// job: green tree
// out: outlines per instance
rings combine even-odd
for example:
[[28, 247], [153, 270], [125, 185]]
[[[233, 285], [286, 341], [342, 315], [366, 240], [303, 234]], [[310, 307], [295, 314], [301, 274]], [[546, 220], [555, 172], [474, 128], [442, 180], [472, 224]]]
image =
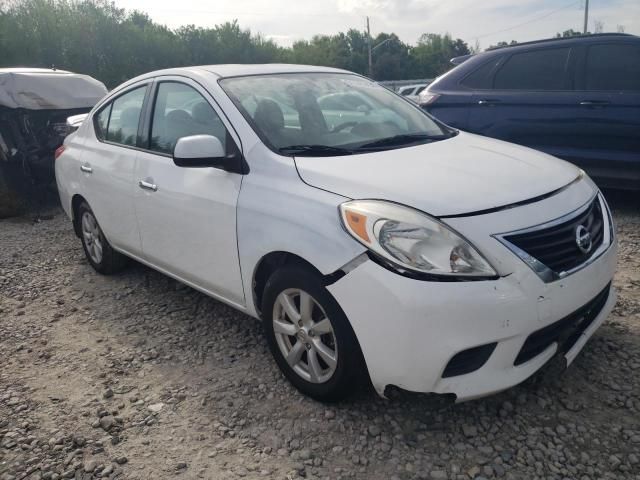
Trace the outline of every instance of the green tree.
[[444, 35], [434, 34], [423, 34], [420, 38], [417, 45], [410, 50], [410, 54], [412, 61], [412, 68], [411, 72], [414, 78], [433, 78], [449, 70], [452, 66], [450, 60], [454, 57], [471, 54], [468, 44], [460, 39], [453, 40], [449, 34]]

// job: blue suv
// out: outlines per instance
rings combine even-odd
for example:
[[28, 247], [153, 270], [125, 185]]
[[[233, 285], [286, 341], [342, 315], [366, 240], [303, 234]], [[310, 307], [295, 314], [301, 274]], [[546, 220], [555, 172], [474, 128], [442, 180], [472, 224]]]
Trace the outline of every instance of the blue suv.
[[420, 105], [440, 120], [459, 129], [528, 146], [572, 162], [581, 167], [602, 186], [640, 190], [640, 37], [623, 34], [598, 34], [531, 42], [491, 50], [470, 57], [432, 83], [419, 97]]

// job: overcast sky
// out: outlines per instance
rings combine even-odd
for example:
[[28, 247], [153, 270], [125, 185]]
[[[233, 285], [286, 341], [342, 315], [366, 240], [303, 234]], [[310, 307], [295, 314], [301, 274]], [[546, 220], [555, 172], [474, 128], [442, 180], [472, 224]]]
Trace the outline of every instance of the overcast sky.
[[[147, 12], [155, 21], [174, 27], [189, 24], [205, 27], [236, 19], [243, 28], [249, 28], [286, 46], [299, 39], [307, 39], [316, 34], [331, 34], [351, 28], [364, 29], [366, 15], [371, 19], [372, 35], [382, 32], [395, 32], [405, 42], [414, 44], [422, 33], [449, 33], [456, 38], [461, 38], [473, 46], [477, 39], [483, 49], [501, 40], [525, 41], [553, 36], [557, 32], [569, 29], [582, 30], [583, 22], [584, 0], [179, 0], [115, 0], [117, 5], [129, 9], [135, 8]], [[603, 22], [605, 31], [616, 31], [621, 24], [628, 33], [640, 34], [640, 0], [590, 0], [589, 30], [593, 30], [595, 21]]]

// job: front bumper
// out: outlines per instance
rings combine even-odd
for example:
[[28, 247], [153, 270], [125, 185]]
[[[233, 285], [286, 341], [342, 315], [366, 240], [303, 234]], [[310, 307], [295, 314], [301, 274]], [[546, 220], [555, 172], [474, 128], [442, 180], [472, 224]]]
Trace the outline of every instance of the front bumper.
[[[616, 245], [614, 240], [609, 248], [588, 266], [562, 279], [545, 284], [528, 266], [495, 240], [491, 256], [506, 258], [501, 264], [501, 278], [492, 281], [446, 282], [420, 281], [404, 277], [388, 270], [371, 261], [367, 261], [328, 287], [347, 315], [359, 341], [373, 385], [381, 396], [389, 385], [413, 392], [431, 392], [456, 395], [458, 402], [496, 393], [522, 382], [542, 367], [559, 349], [558, 343], [552, 343], [527, 361], [516, 364], [516, 360], [530, 334], [569, 316], [590, 302], [610, 284], [616, 267]], [[446, 367], [455, 355], [466, 350], [493, 343], [497, 344], [482, 367], [471, 372], [452, 376], [444, 375]], [[607, 317], [615, 303], [615, 291], [611, 289], [598, 307], [599, 312], [565, 354], [568, 365]], [[492, 222], [479, 222], [485, 226]]]

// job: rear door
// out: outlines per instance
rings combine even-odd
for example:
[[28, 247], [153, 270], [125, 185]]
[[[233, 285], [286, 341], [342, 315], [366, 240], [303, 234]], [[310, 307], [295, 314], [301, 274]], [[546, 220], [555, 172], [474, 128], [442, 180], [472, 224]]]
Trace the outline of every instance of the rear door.
[[576, 89], [579, 99], [581, 123], [584, 127], [584, 143], [569, 159], [580, 165], [591, 175], [597, 178], [601, 184], [614, 186], [640, 188], [640, 42], [631, 40], [612, 40], [587, 44], [581, 49], [576, 71]]
[[84, 145], [84, 152], [81, 164], [77, 167], [81, 170], [80, 191], [89, 204], [109, 242], [116, 248], [135, 255], [139, 254], [141, 246], [137, 222], [133, 207], [134, 183], [134, 174], [138, 152], [139, 133], [141, 114], [145, 99], [148, 94], [150, 81], [145, 83], [133, 85], [102, 106], [92, 117], [95, 136], [87, 139]]
[[470, 110], [468, 131], [531, 147], [563, 158], [569, 150], [578, 146], [584, 141], [582, 128], [576, 123], [576, 115], [578, 111], [578, 98], [573, 88], [573, 73], [576, 58], [574, 49], [569, 45], [551, 47], [546, 46], [528, 50], [516, 50], [512, 53], [506, 53], [490, 73], [487, 89], [479, 89], [474, 92], [473, 104]]

